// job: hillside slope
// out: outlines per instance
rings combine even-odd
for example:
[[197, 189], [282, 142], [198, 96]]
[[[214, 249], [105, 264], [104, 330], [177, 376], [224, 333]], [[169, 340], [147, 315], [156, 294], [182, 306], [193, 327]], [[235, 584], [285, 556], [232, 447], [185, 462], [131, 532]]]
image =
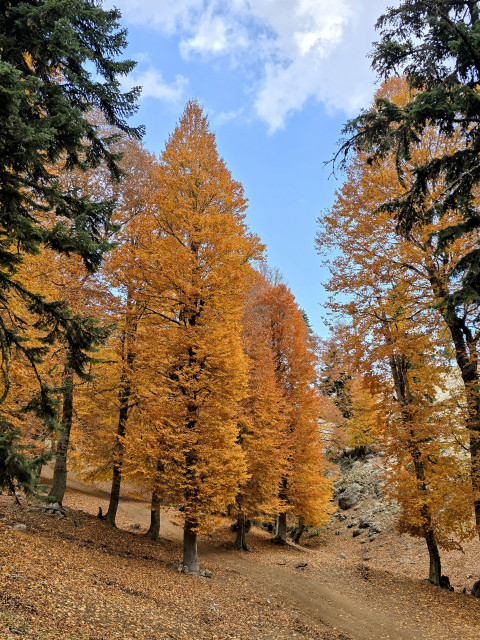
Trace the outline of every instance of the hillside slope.
[[[213, 578], [199, 578], [177, 573], [171, 564], [181, 558], [180, 531], [171, 512], [163, 515], [161, 542], [155, 544], [141, 536], [150, 515], [146, 503], [130, 500], [121, 503], [118, 531], [93, 516], [106, 501], [106, 494], [78, 484], [66, 494], [66, 518], [50, 515], [34, 506], [15, 506], [11, 497], [0, 495], [0, 550], [3, 558], [0, 579], [0, 640], [21, 637], [42, 640], [187, 639], [257, 639], [370, 640], [477, 639], [480, 622], [480, 602], [472, 597], [440, 590], [415, 577], [392, 570], [387, 573], [373, 551], [371, 562], [361, 562], [364, 546], [346, 530], [340, 537], [328, 532], [324, 546], [314, 549], [282, 549], [272, 546], [266, 533], [254, 528], [251, 541], [254, 551], [250, 555], [233, 551], [232, 535], [227, 526], [215, 535], [202, 537], [200, 545], [201, 565], [213, 572]], [[399, 537], [387, 532], [380, 543], [382, 550], [399, 544]], [[338, 557], [339, 549], [345, 548], [346, 559]], [[15, 524], [25, 525], [25, 530], [14, 530]], [[133, 531], [130, 526], [139, 524], [143, 529]]]

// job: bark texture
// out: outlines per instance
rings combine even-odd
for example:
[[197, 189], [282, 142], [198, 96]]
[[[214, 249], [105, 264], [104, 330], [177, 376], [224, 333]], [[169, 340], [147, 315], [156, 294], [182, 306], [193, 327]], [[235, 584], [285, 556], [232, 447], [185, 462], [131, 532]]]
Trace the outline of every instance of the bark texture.
[[195, 523], [186, 520], [184, 525], [183, 548], [183, 558], [182, 563], [185, 568], [187, 568], [189, 573], [199, 573], [197, 544], [197, 535], [194, 529]]
[[432, 532], [430, 531], [425, 537], [429, 554], [430, 563], [429, 568], [429, 582], [437, 586], [441, 586], [441, 579], [442, 575], [441, 570], [441, 561], [439, 551]]
[[64, 369], [63, 382], [63, 402], [61, 428], [60, 436], [57, 445], [54, 469], [50, 491], [48, 497], [53, 502], [57, 502], [61, 505], [64, 497], [67, 481], [67, 459], [70, 436], [72, 424], [73, 410], [74, 379], [72, 369], [66, 364]]
[[160, 512], [160, 498], [154, 491], [152, 494], [151, 505], [150, 526], [148, 530], [145, 535], [156, 542], [159, 538], [161, 517]]
[[274, 539], [274, 543], [281, 545], [287, 545], [287, 517], [285, 512], [278, 514], [277, 523], [276, 534]]
[[237, 533], [235, 544], [235, 547], [237, 550], [250, 551], [250, 549], [247, 543], [246, 538], [247, 534], [251, 527], [251, 521], [246, 519], [244, 514], [240, 514], [237, 520], [237, 525], [236, 529]]
[[295, 544], [299, 544], [301, 537], [304, 532], [305, 528], [305, 524], [303, 516], [299, 516], [298, 525], [294, 531], [292, 533], [291, 537], [292, 539]]

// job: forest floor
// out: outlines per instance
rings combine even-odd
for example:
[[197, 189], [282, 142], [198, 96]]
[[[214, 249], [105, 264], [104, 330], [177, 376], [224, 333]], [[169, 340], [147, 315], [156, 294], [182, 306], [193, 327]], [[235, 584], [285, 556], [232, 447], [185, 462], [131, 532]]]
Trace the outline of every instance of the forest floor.
[[[148, 504], [135, 498], [121, 500], [116, 530], [96, 517], [99, 506], [106, 510], [108, 495], [100, 488], [88, 487], [72, 479], [64, 503], [68, 513], [61, 520], [22, 499], [22, 506], [15, 505], [12, 497], [0, 495], [0, 640], [23, 638], [42, 640], [187, 640], [268, 640], [306, 639], [317, 640], [479, 640], [480, 600], [458, 592], [458, 588], [470, 584], [480, 576], [480, 562], [474, 545], [469, 552], [470, 566], [460, 553], [446, 554], [446, 562], [456, 590], [454, 594], [425, 583], [427, 564], [422, 543], [387, 531], [368, 547], [369, 561], [362, 560], [367, 547], [345, 532], [338, 536], [328, 529], [314, 548], [298, 547], [281, 548], [271, 544], [268, 533], [254, 527], [250, 535], [251, 554], [233, 550], [233, 535], [227, 525], [212, 535], [199, 537], [200, 565], [213, 573], [212, 579], [178, 573], [172, 563], [181, 559], [181, 530], [172, 511], [162, 512], [161, 541], [154, 543], [143, 536], [149, 521]], [[27, 525], [25, 530], [14, 530], [15, 524]], [[466, 580], [466, 572], [477, 577]], [[338, 556], [343, 550], [347, 559]]]

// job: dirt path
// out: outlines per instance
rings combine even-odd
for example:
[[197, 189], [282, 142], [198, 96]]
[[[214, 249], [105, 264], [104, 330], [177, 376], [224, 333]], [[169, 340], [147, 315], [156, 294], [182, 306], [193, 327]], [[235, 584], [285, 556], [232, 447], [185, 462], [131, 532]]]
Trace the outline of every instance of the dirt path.
[[[269, 546], [264, 533], [257, 531], [254, 545], [258, 549], [251, 554], [234, 552], [230, 543], [205, 536], [200, 538], [199, 553], [204, 565], [215, 569], [215, 565], [248, 579], [258, 596], [267, 599], [280, 598], [291, 608], [307, 619], [312, 626], [326, 624], [336, 631], [344, 633], [353, 640], [445, 640], [477, 640], [480, 621], [480, 603], [459, 594], [452, 594], [423, 583], [372, 569], [367, 570], [367, 575], [353, 563], [347, 563], [327, 550], [285, 549]], [[147, 528], [149, 520], [148, 503], [128, 498], [121, 501], [119, 509], [119, 524], [126, 527], [135, 522]], [[71, 477], [69, 481], [69, 493], [94, 497], [88, 510], [93, 513], [108, 500], [108, 493], [101, 488], [92, 488]], [[171, 521], [172, 512], [162, 514], [161, 535], [180, 544], [182, 529]], [[295, 567], [302, 561], [308, 565], [303, 570]], [[217, 580], [221, 582], [220, 571]]]
[[232, 551], [219, 552], [202, 543], [199, 550], [203, 558], [208, 558], [237, 571], [255, 582], [257, 592], [261, 590], [266, 597], [278, 595], [285, 599], [295, 608], [305, 614], [313, 626], [315, 622], [326, 623], [335, 630], [342, 632], [357, 640], [423, 640], [429, 637], [425, 630], [404, 623], [393, 610], [392, 603], [381, 594], [376, 594], [374, 604], [371, 594], [352, 594], [342, 577], [329, 575], [328, 580], [317, 571], [311, 574], [294, 568], [299, 561], [311, 563], [316, 552], [308, 551], [306, 557], [298, 557], [284, 565], [274, 566], [259, 564], [251, 559], [248, 555], [236, 554], [232, 557]]

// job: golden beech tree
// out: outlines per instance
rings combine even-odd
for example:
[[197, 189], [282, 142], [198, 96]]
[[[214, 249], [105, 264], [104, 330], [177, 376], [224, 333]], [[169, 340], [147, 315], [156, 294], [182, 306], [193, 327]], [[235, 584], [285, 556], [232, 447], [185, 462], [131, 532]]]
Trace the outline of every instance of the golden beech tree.
[[[476, 523], [480, 536], [480, 372], [478, 364], [478, 348], [480, 337], [478, 306], [455, 292], [458, 284], [454, 278], [456, 264], [461, 264], [463, 258], [476, 248], [479, 238], [478, 232], [456, 237], [452, 230], [462, 218], [462, 211], [430, 216], [429, 224], [414, 226], [406, 237], [395, 233], [395, 224], [388, 208], [380, 205], [405, 193], [411, 179], [407, 173], [403, 178], [404, 186], [400, 184], [393, 158], [387, 158], [379, 165], [365, 166], [365, 158], [360, 154], [352, 163], [347, 172], [347, 182], [338, 197], [334, 209], [342, 209], [345, 215], [335, 223], [334, 235], [346, 232], [344, 243], [351, 242], [351, 251], [363, 251], [362, 269], [372, 268], [378, 279], [377, 291], [390, 268], [396, 268], [402, 279], [418, 289], [418, 308], [430, 307], [441, 316], [449, 337], [462, 382], [467, 410], [466, 416], [471, 464], [471, 480], [474, 488], [473, 501]], [[412, 152], [410, 163], [411, 174], [424, 162], [432, 160], [444, 154], [453, 154], [462, 144], [462, 132], [445, 140], [434, 128], [427, 128], [417, 146]], [[409, 96], [405, 80], [398, 78], [388, 81], [379, 94], [385, 95], [401, 106], [408, 101]], [[444, 195], [446, 189], [445, 180], [425, 181], [424, 208], [435, 212], [435, 202]], [[369, 234], [370, 247], [365, 251], [365, 234]], [[356, 261], [356, 267], [346, 268], [345, 273], [353, 274], [353, 269], [361, 266]], [[448, 247], [442, 242], [442, 238], [449, 238]], [[384, 259], [383, 266], [378, 261], [379, 256]]]
[[[390, 158], [380, 165], [367, 166], [361, 154], [348, 166], [346, 183], [338, 193], [333, 207], [320, 221], [323, 227], [317, 238], [319, 250], [337, 253], [330, 263], [332, 275], [328, 288], [333, 294], [329, 307], [347, 326], [343, 329], [344, 350], [355, 355], [353, 370], [368, 378], [373, 394], [377, 393], [376, 384], [384, 385], [383, 397], [389, 399], [395, 389], [395, 403], [383, 411], [389, 420], [372, 420], [372, 433], [376, 432], [375, 423], [386, 428], [381, 441], [395, 443], [403, 433], [405, 447], [397, 457], [391, 449], [394, 466], [394, 486], [401, 487], [399, 494], [408, 531], [426, 538], [431, 560], [430, 577], [437, 585], [440, 581], [439, 544], [448, 545], [471, 534], [471, 524], [465, 496], [473, 502], [478, 488], [473, 454], [472, 486], [466, 490], [458, 479], [464, 479], [466, 460], [456, 443], [473, 437], [463, 425], [471, 426], [472, 405], [468, 399], [469, 387], [463, 386], [464, 413], [457, 414], [458, 389], [440, 391], [456, 379], [449, 357], [452, 351], [458, 362], [461, 355], [453, 338], [455, 326], [470, 346], [470, 364], [475, 367], [475, 310], [467, 303], [460, 316], [455, 306], [442, 307], [451, 268], [468, 249], [465, 237], [451, 244], [448, 252], [442, 251], [437, 242], [438, 233], [452, 223], [451, 219], [435, 219], [427, 226], [412, 229], [407, 238], [397, 234], [389, 211], [379, 205], [404, 191]], [[446, 145], [435, 131], [427, 131], [416, 152], [420, 158]], [[405, 83], [397, 78], [382, 89], [401, 103], [405, 100]], [[441, 183], [430, 187], [432, 199], [444, 187]], [[446, 517], [445, 511], [455, 512], [455, 518]], [[439, 363], [439, 353], [447, 353], [446, 357]], [[412, 153], [412, 168], [418, 158]], [[439, 294], [437, 283], [446, 288]]]
[[416, 297], [406, 293], [405, 284], [401, 283], [384, 294], [383, 298], [366, 299], [363, 292], [350, 326], [343, 325], [336, 337], [346, 351], [342, 370], [351, 372], [353, 381], [357, 376], [366, 392], [364, 398], [359, 398], [352, 392], [351, 419], [361, 410], [362, 425], [387, 455], [390, 470], [386, 475], [386, 494], [397, 501], [401, 508], [399, 527], [401, 531], [425, 539], [430, 558], [429, 579], [434, 585], [445, 586], [449, 583], [442, 577], [439, 547], [452, 549], [475, 534], [471, 515], [472, 485], [468, 482], [470, 467], [466, 451], [467, 434], [464, 427], [465, 409], [459, 406], [457, 393], [451, 394], [453, 368], [447, 352], [448, 343], [439, 330], [439, 319], [427, 312], [422, 316], [415, 307]]
[[[119, 227], [111, 239], [115, 243], [101, 268], [101, 279], [104, 293], [103, 306], [104, 316], [117, 325], [108, 344], [101, 352], [102, 363], [97, 366], [95, 378], [80, 391], [82, 398], [78, 414], [78, 426], [75, 443], [76, 448], [75, 459], [85, 479], [112, 477], [112, 483], [108, 510], [104, 518], [114, 526], [119, 501], [124, 460], [130, 439], [138, 445], [138, 440], [131, 435], [139, 425], [133, 418], [138, 411], [142, 383], [145, 378], [135, 362], [138, 349], [136, 344], [137, 336], [146, 320], [145, 305], [139, 294], [143, 282], [136, 263], [145, 241], [145, 235], [151, 226], [147, 219], [152, 215], [150, 203], [154, 182], [153, 177], [154, 157], [143, 149], [139, 142], [121, 138], [116, 145], [116, 151], [123, 154], [121, 166], [125, 176], [119, 185], [110, 185], [104, 166], [99, 169], [95, 181], [85, 186], [85, 190], [93, 197], [99, 189], [111, 189], [111, 195], [117, 199], [113, 221]], [[94, 409], [99, 403], [103, 409], [101, 413]]]
[[283, 434], [286, 464], [282, 474], [279, 497], [283, 505], [278, 517], [276, 540], [279, 544], [286, 544], [287, 522], [287, 511], [296, 514], [304, 524], [319, 525], [328, 519], [330, 502], [332, 494], [332, 480], [326, 476], [327, 465], [320, 436], [319, 418], [322, 410], [320, 394], [317, 387], [317, 362], [316, 345], [302, 314], [288, 288], [283, 284], [267, 286], [259, 296], [257, 304], [266, 310], [277, 379], [284, 397], [286, 425]]
[[387, 386], [384, 392], [383, 413], [386, 419], [374, 422], [372, 428], [382, 439], [395, 465], [395, 472], [388, 489], [391, 496], [397, 499], [402, 508], [400, 530], [425, 539], [430, 558], [429, 581], [438, 586], [447, 586], [448, 582], [442, 582], [441, 562], [438, 547], [451, 549], [473, 534], [470, 506], [472, 501], [472, 485], [468, 482], [469, 464], [461, 445], [463, 415], [456, 415], [455, 404], [448, 395], [449, 363], [438, 352], [438, 346], [432, 338], [435, 334], [430, 327], [412, 321], [412, 309], [408, 304], [408, 297], [400, 288], [396, 288], [382, 310], [379, 330], [382, 335], [394, 392]]
[[282, 510], [282, 503], [279, 493], [282, 477], [287, 461], [287, 450], [284, 444], [284, 436], [287, 426], [287, 410], [284, 392], [277, 375], [275, 357], [273, 352], [268, 309], [261, 301], [262, 293], [271, 286], [263, 278], [260, 274], [256, 274], [256, 281], [248, 295], [245, 307], [242, 336], [245, 351], [248, 358], [249, 373], [247, 394], [243, 402], [239, 421], [240, 427], [240, 440], [246, 463], [248, 475], [240, 487], [232, 513], [237, 517], [237, 536], [235, 544], [237, 549], [249, 550], [246, 537], [250, 524], [250, 518], [260, 516], [270, 516]]
[[[155, 173], [155, 188], [152, 199], [154, 218], [148, 230], [149, 246], [140, 256], [137, 266], [143, 282], [142, 295], [151, 324], [152, 349], [138, 353], [139, 362], [145, 358], [153, 371], [150, 390], [144, 400], [157, 414], [156, 424], [160, 445], [168, 442], [168, 448], [160, 446], [157, 454], [161, 469], [157, 494], [170, 496], [182, 505], [184, 517], [184, 547], [183, 564], [188, 571], [198, 571], [196, 535], [198, 531], [210, 528], [216, 517], [234, 503], [239, 487], [246, 475], [244, 455], [238, 441], [240, 404], [246, 394], [248, 366], [241, 342], [241, 323], [244, 301], [250, 281], [251, 261], [261, 257], [261, 248], [256, 237], [248, 233], [244, 220], [246, 203], [241, 185], [234, 181], [217, 151], [213, 134], [199, 104], [194, 101], [188, 103], [178, 125], [168, 140]], [[163, 393], [157, 395], [156, 380]]]

